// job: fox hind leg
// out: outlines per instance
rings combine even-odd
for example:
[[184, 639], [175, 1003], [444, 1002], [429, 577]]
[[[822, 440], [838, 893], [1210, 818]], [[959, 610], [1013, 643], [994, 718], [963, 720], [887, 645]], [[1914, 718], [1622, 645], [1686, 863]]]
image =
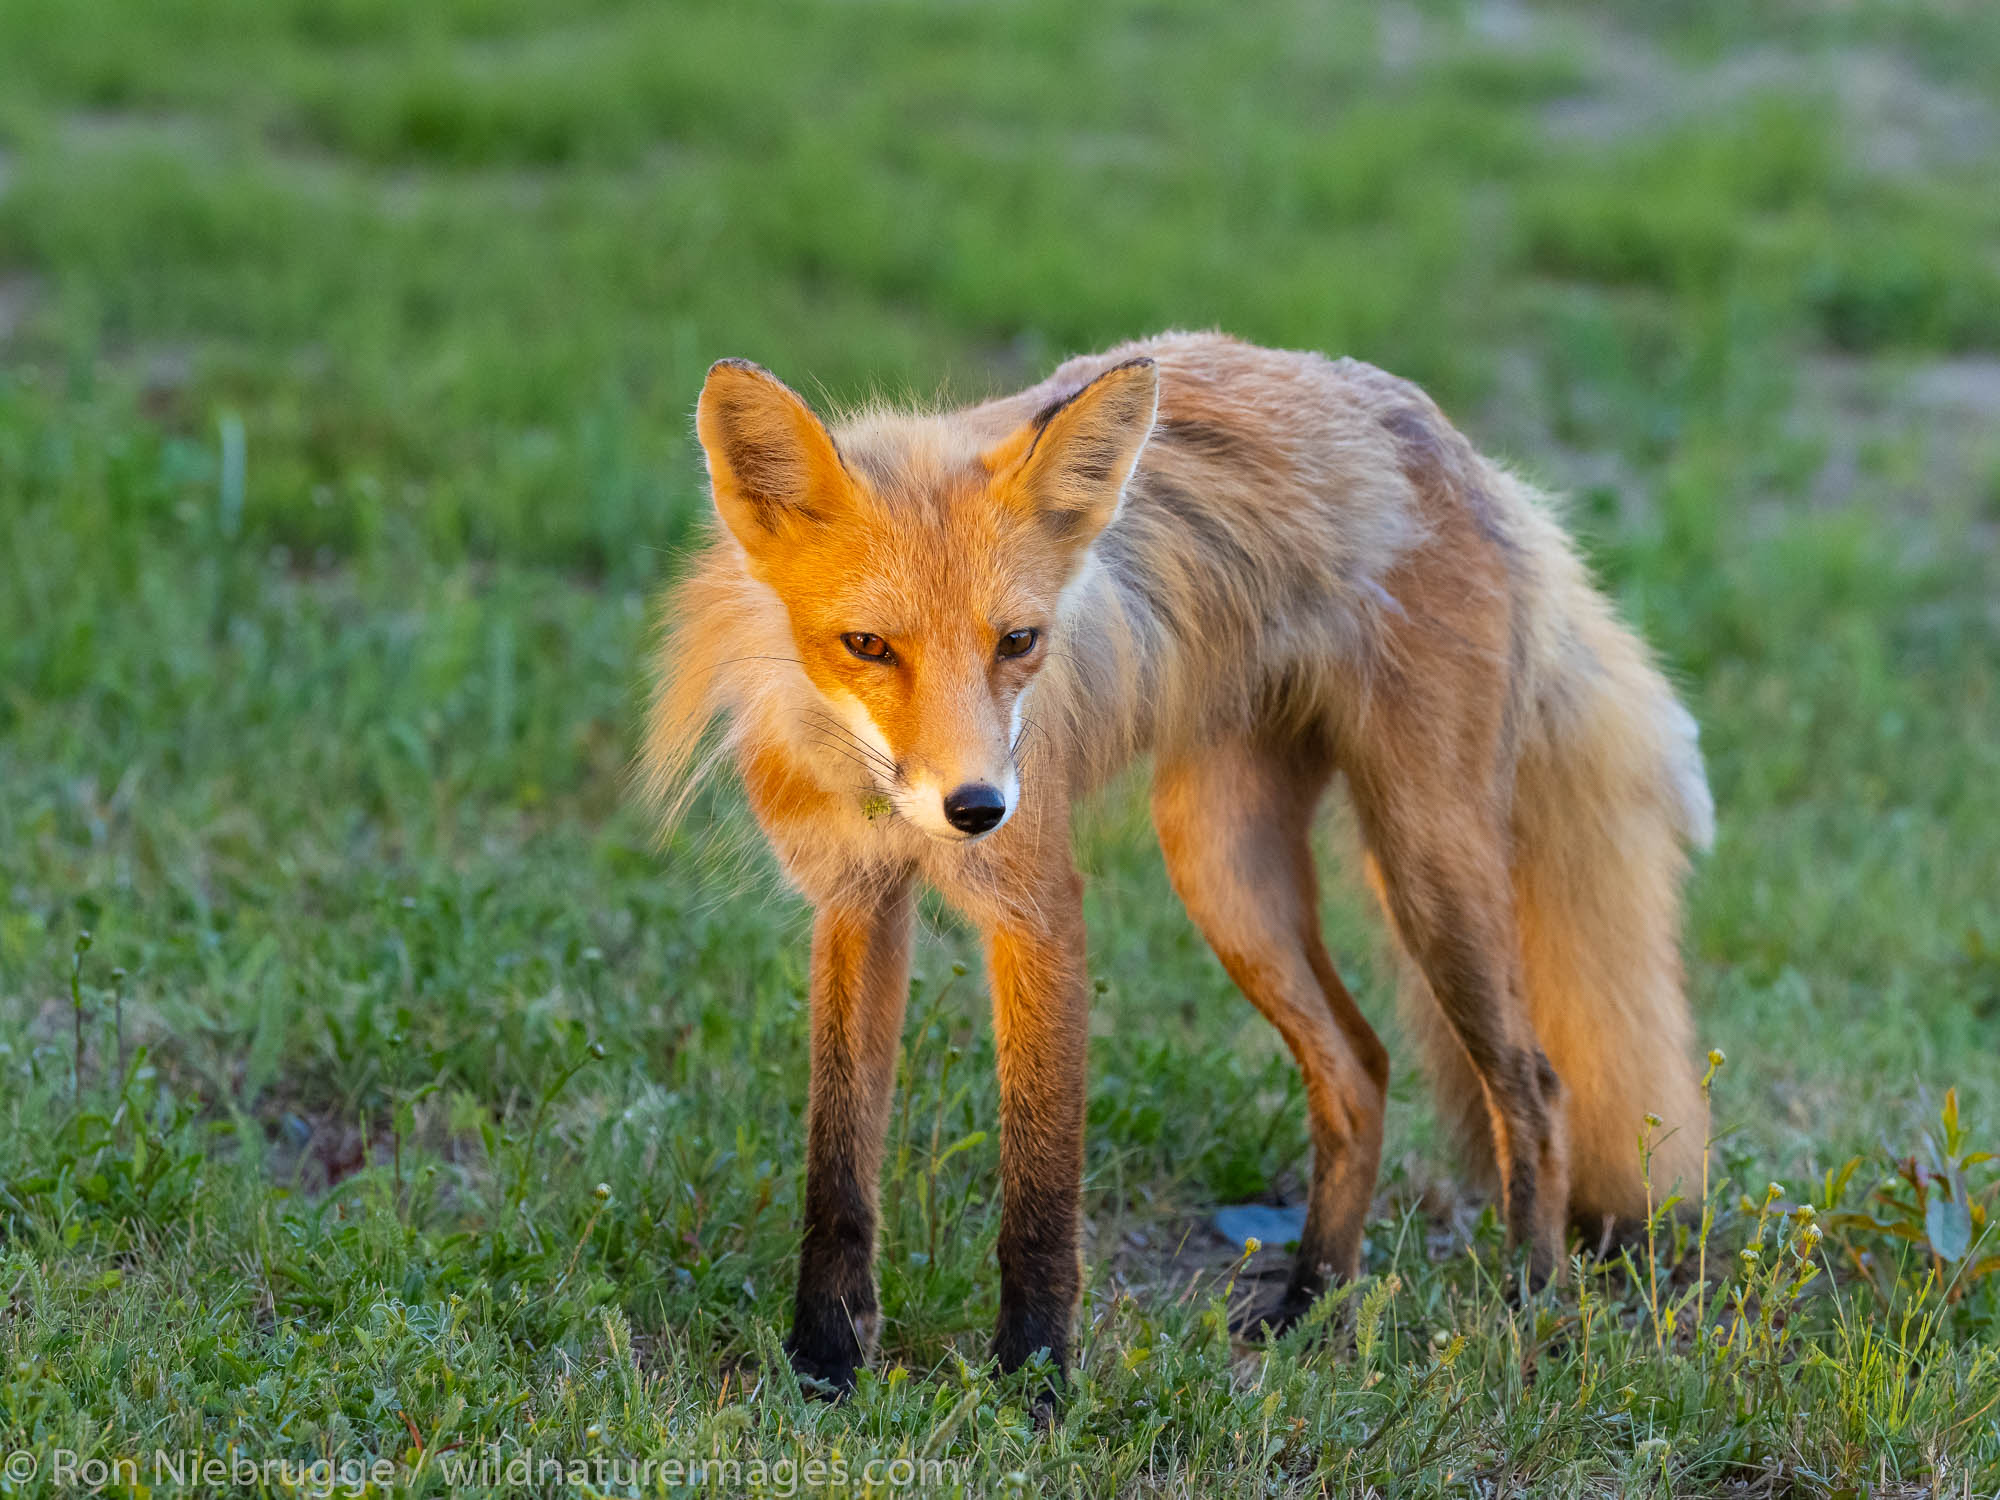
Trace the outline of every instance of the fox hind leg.
[[1434, 762], [1430, 766], [1403, 765], [1395, 777], [1350, 773], [1350, 781], [1392, 927], [1460, 1048], [1440, 1077], [1442, 1086], [1471, 1074], [1483, 1099], [1509, 1240], [1529, 1248], [1529, 1282], [1538, 1287], [1560, 1270], [1569, 1190], [1564, 1087], [1542, 1050], [1526, 1006], [1503, 820], [1476, 778], [1456, 777]]
[[1429, 981], [1410, 956], [1409, 946], [1397, 929], [1385, 881], [1374, 853], [1364, 854], [1364, 880], [1377, 903], [1394, 942], [1399, 960], [1398, 1017], [1403, 1032], [1416, 1041], [1431, 1088], [1434, 1106], [1475, 1190], [1497, 1198], [1499, 1180], [1491, 1117], [1482, 1084], [1463, 1045], [1430, 988]]
[[1319, 932], [1316, 879], [1308, 839], [1312, 811], [1330, 775], [1330, 759], [1310, 747], [1273, 748], [1234, 744], [1163, 762], [1155, 774], [1152, 811], [1173, 884], [1185, 907], [1235, 983], [1281, 1033], [1301, 1070], [1307, 1095], [1314, 1164], [1307, 1216], [1292, 1274], [1280, 1303], [1257, 1318], [1275, 1333], [1299, 1319], [1332, 1278], [1359, 1275], [1365, 1220], [1379, 1165], [1388, 1072], [1388, 1054], [1338, 976]]

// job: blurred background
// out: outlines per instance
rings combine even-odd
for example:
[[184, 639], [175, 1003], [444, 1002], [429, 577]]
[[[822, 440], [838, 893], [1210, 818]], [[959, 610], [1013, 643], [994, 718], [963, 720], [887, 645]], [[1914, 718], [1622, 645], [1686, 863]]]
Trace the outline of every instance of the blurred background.
[[[1358, 356], [1419, 380], [1484, 447], [1559, 490], [1601, 579], [1660, 651], [1704, 726], [1722, 832], [1692, 885], [1689, 951], [1701, 1042], [1728, 1049], [1717, 1114], [1743, 1171], [1811, 1177], [1934, 1119], [1947, 1086], [1991, 1135], [2000, 1079], [2000, 11], [1978, 0], [1312, 3], [485, 0], [11, 0], [0, 6], [0, 1038], [16, 1119], [0, 1150], [19, 1222], [62, 1221], [62, 1182], [109, 1170], [69, 1106], [146, 1047], [145, 1100], [189, 1164], [188, 1200], [74, 1199], [91, 1232], [56, 1279], [99, 1276], [95, 1253], [230, 1182], [220, 1245], [174, 1274], [221, 1275], [234, 1225], [412, 1154], [456, 1186], [430, 1208], [499, 1266], [538, 1241], [497, 1207], [520, 1142], [522, 1197], [581, 1222], [580, 1183], [609, 1179], [621, 1236], [591, 1250], [656, 1324], [781, 1318], [804, 1073], [802, 916], [749, 858], [715, 853], [699, 825], [661, 847], [627, 791], [651, 606], [705, 510], [689, 414], [713, 358], [752, 356], [830, 408], [874, 394], [970, 400], [1040, 377], [1060, 356], [1173, 325]], [[1296, 1190], [1307, 1143], [1291, 1065], [1173, 906], [1130, 788], [1111, 793], [1084, 832], [1099, 1003], [1091, 1121], [1093, 1213], [1165, 1215]], [[963, 1152], [932, 1183], [942, 1195], [991, 1176], [992, 1097], [975, 977], [938, 1000], [967, 936], [934, 910], [904, 1085]], [[960, 1272], [900, 1262], [884, 1295], [911, 1348], [973, 1330], [992, 1291], [970, 1255]], [[1412, 1203], [1450, 1191], [1406, 1049], [1399, 1047], [1385, 1192]], [[1371, 1015], [1389, 1011], [1364, 908], [1336, 882], [1326, 920]], [[438, 1286], [456, 1261], [320, 1262], [299, 1283]]]

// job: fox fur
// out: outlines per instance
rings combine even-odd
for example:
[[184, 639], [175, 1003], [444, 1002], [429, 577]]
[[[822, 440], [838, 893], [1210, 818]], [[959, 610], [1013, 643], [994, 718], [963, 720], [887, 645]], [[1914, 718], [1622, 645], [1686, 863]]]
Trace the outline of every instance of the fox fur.
[[[1679, 901], [1688, 848], [1708, 845], [1714, 816], [1692, 718], [1596, 588], [1543, 495], [1477, 453], [1419, 388], [1365, 364], [1175, 332], [1067, 362], [1031, 389], [955, 412], [865, 409], [830, 427], [777, 379], [740, 360], [712, 369], [696, 415], [720, 526], [669, 597], [642, 768], [670, 818], [705, 773], [733, 762], [783, 870], [816, 907], [805, 1230], [791, 1354], [799, 1370], [843, 1386], [873, 1345], [875, 1188], [907, 981], [911, 890], [927, 881], [966, 911], [987, 936], [1002, 1100], [1001, 1312], [995, 1351], [1008, 1367], [1047, 1347], [1061, 1366], [1076, 1298], [1087, 986], [1068, 818], [1073, 801], [1140, 755], [1152, 756], [1154, 819], [1176, 891], [1237, 984], [1282, 1033], [1305, 1078], [1315, 1161], [1305, 1234], [1274, 1328], [1302, 1314], [1330, 1277], [1355, 1275], [1380, 1152], [1388, 1056], [1322, 946], [1308, 833], [1323, 792], [1342, 776], [1366, 846], [1366, 872], [1404, 957], [1403, 1009], [1449, 1119], [1538, 1279], [1558, 1271], [1568, 1224], [1597, 1233], [1648, 1212], [1638, 1140], [1653, 1114], [1652, 1194], [1694, 1180], [1707, 1130], [1679, 962]], [[975, 836], [954, 818], [998, 818]]]

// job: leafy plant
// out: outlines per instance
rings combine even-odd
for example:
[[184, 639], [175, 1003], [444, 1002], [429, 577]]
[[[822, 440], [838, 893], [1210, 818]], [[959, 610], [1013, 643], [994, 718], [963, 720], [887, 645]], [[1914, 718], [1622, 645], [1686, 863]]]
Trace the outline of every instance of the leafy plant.
[[[1923, 1153], [1888, 1158], [1888, 1174], [1857, 1207], [1829, 1213], [1828, 1226], [1841, 1233], [1841, 1247], [1854, 1269], [1875, 1284], [1885, 1262], [1868, 1247], [1892, 1239], [1921, 1248], [1950, 1301], [1962, 1298], [1984, 1278], [2000, 1272], [2000, 1251], [1990, 1243], [1996, 1200], [2000, 1198], [2000, 1173], [1987, 1172], [1985, 1183], [1974, 1185], [1974, 1169], [1996, 1161], [1993, 1151], [1971, 1147], [1960, 1118], [1956, 1088], [1947, 1089], [1937, 1128], [1926, 1130]], [[1841, 1202], [1849, 1192], [1864, 1158], [1854, 1157], [1825, 1178], [1825, 1197], [1829, 1205]]]

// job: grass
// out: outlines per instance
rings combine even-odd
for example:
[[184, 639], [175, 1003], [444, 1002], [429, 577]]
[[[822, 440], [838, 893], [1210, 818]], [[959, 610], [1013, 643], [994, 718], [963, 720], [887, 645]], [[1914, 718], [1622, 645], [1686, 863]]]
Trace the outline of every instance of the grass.
[[[494, 1456], [493, 1488], [561, 1488], [515, 1459], [736, 1461], [671, 1489], [867, 1492], [867, 1461], [953, 1462], [925, 1484], [972, 1494], [1990, 1493], [2000, 1485], [2000, 1291], [1989, 1144], [2000, 1140], [2000, 817], [2000, 33], [1990, 8], [1927, 0], [1824, 6], [933, 6], [514, 0], [13, 0], [0, 11], [0, 1269], [0, 1434], [55, 1485], [53, 1465], [182, 1450], [393, 1468], [397, 1487], [441, 1494], [452, 1462]], [[971, 942], [947, 911], [928, 911], [884, 1194], [884, 1359], [850, 1404], [805, 1401], [774, 1354], [788, 1312], [804, 1090], [804, 913], [702, 823], [660, 849], [626, 788], [654, 591], [703, 509], [687, 413], [711, 358], [747, 354], [828, 397], [996, 390], [1078, 349], [1161, 326], [1215, 324], [1263, 341], [1354, 353], [1425, 381], [1481, 443], [1564, 488], [1600, 574], [1668, 660], [1704, 725], [1722, 832], [1692, 885], [1688, 948], [1701, 1040], [1720, 1049], [1709, 1230], [1513, 1309], [1492, 1216], [1460, 1201], [1403, 1047], [1366, 1282], [1326, 1313], [1336, 1335], [1246, 1351], [1224, 1334], [1225, 1255], [1191, 1286], [1170, 1255], [1219, 1203], [1297, 1192], [1308, 1155], [1291, 1065], [1171, 902], [1132, 787], [1107, 794], [1082, 832], [1098, 1000], [1093, 1040], [1083, 1364], [1056, 1430], [1032, 1432], [1024, 1384], [979, 1364], [995, 1305], [995, 1096]], [[1386, 971], [1360, 899], [1331, 892], [1327, 928], [1368, 1011], [1387, 1018]]]

